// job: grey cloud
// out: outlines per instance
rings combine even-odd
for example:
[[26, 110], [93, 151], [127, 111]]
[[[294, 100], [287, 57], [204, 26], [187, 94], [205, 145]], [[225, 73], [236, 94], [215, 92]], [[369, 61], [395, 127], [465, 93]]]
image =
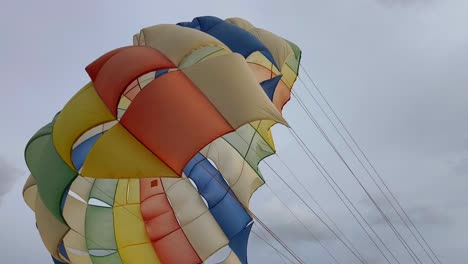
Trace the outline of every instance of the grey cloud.
[[6, 194], [11, 190], [19, 175], [21, 175], [21, 170], [15, 167], [4, 158], [0, 156], [0, 204], [2, 200], [2, 197]]
[[[447, 225], [451, 224], [450, 212], [446, 209], [453, 209], [451, 208], [434, 207], [434, 205], [426, 204], [420, 204], [404, 208], [406, 214], [410, 216], [410, 220], [417, 226], [426, 225]], [[411, 224], [395, 203], [394, 205], [400, 215], [397, 214], [385, 198], [381, 195], [373, 195], [374, 200], [379, 206], [393, 225], [399, 225], [403, 226], [405, 223], [409, 226]], [[368, 215], [368, 219], [370, 219], [370, 223], [376, 225], [385, 225], [386, 221], [378, 211], [370, 199], [367, 198], [360, 201], [367, 207]], [[400, 217], [400, 216], [404, 219], [404, 223]]]
[[[263, 221], [268, 223], [268, 227], [281, 235], [281, 238], [287, 240], [297, 242], [310, 242], [320, 240], [330, 240], [335, 238], [327, 230], [323, 229], [318, 219], [314, 216], [303, 206], [297, 203], [287, 206], [294, 212], [295, 216], [280, 202], [276, 199], [268, 201], [258, 212], [262, 217]], [[298, 221], [299, 218], [301, 222]]]

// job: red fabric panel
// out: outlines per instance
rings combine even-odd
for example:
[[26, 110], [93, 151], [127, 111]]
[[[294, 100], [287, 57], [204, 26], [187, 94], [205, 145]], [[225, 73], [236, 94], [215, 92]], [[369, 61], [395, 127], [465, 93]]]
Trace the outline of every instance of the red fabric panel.
[[[185, 237], [185, 235], [181, 229], [178, 229], [162, 239], [152, 243], [156, 251], [158, 256], [162, 263], [174, 263], [195, 264], [202, 263], [201, 259], [198, 256], [188, 241]], [[206, 238], [209, 239], [209, 237]]]
[[[161, 183], [160, 178], [141, 178], [140, 181], [140, 201], [142, 202], [151, 197], [157, 194], [161, 194], [165, 193], [165, 192]], [[151, 187], [151, 182], [153, 181], [158, 181], [158, 185], [154, 187]]]
[[144, 221], [147, 221], [159, 216], [167, 212], [172, 210], [172, 209], [166, 198], [165, 194], [158, 194], [156, 195], [151, 197], [141, 202], [141, 208], [142, 214]]
[[156, 241], [162, 239], [169, 234], [180, 228], [180, 227], [173, 212], [171, 210], [148, 221], [146, 221], [146, 230], [151, 241]]
[[98, 73], [104, 64], [113, 56], [122, 50], [130, 48], [132, 46], [126, 46], [128, 47], [123, 47], [115, 49], [106, 53], [87, 66], [85, 69], [93, 82], [94, 82]]
[[133, 101], [121, 119], [121, 124], [127, 128], [135, 137], [177, 173], [181, 174], [187, 162], [202, 148], [215, 139], [234, 130], [211, 103], [191, 81], [181, 71], [174, 71], [163, 75], [147, 85]]
[[161, 53], [153, 48], [141, 46], [126, 47], [112, 51], [101, 57], [87, 67], [87, 70], [94, 83], [95, 89], [114, 116], [117, 116], [117, 105], [122, 94], [129, 84], [138, 77], [152, 71], [175, 67], [175, 65]]
[[[203, 263], [191, 245], [181, 228], [171, 207], [164, 191], [164, 186], [158, 177], [151, 179], [140, 179], [140, 189], [141, 211], [144, 220], [147, 233], [152, 243], [154, 249], [158, 257], [162, 263]], [[155, 180], [159, 183], [157, 185], [153, 184]]]

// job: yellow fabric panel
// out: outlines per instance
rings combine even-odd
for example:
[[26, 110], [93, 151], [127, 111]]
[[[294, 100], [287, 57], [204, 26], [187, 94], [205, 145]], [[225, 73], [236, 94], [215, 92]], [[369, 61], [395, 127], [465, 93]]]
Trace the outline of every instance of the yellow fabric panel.
[[224, 233], [219, 226], [216, 221], [208, 210], [200, 216], [184, 226], [182, 228], [189, 241], [201, 259], [205, 260], [221, 248], [229, 243], [229, 242]]
[[140, 180], [138, 179], [130, 179], [128, 184], [127, 191], [128, 196], [127, 197], [127, 203], [131, 204], [136, 203], [140, 203]]
[[114, 197], [114, 206], [119, 206], [128, 204], [127, 203], [127, 193], [129, 180], [127, 179], [120, 179], [117, 184], [116, 191]]
[[107, 122], [96, 126], [90, 129], [89, 129], [78, 138], [78, 140], [76, 140], [73, 146], [74, 149], [76, 147], [88, 139], [98, 134], [108, 130], [118, 122], [117, 120], [112, 120], [114, 121]]
[[217, 39], [207, 34], [195, 29], [175, 25], [163, 24], [142, 29], [139, 34], [134, 37], [135, 43], [154, 48], [160, 51], [176, 65], [179, 65], [183, 58], [192, 51], [203, 46], [217, 46], [222, 47], [228, 51], [230, 51], [230, 49]]
[[81, 175], [96, 178], [133, 178], [156, 177], [164, 176], [165, 177], [179, 177], [176, 173], [145, 147], [136, 139], [120, 124], [116, 124], [101, 137], [97, 141], [92, 149], [83, 165]]
[[136, 204], [130, 204], [134, 201], [137, 193], [139, 197], [139, 185], [135, 184], [134, 181], [138, 181], [137, 179], [133, 180], [119, 180], [116, 190], [113, 212], [115, 233], [115, 237], [120, 256], [124, 264], [125, 263], [160, 263], [149, 238], [146, 231], [145, 224], [141, 215], [139, 200], [139, 198]]
[[60, 222], [48, 209], [44, 204], [41, 199], [39, 195], [36, 196], [35, 210], [37, 227], [39, 231], [42, 240], [49, 253], [57, 259], [66, 262], [59, 255], [58, 248], [63, 238], [69, 229], [66, 225]]
[[246, 58], [246, 60], [248, 63], [252, 63], [257, 64], [264, 67], [269, 70], [272, 71], [274, 76], [280, 74], [280, 71], [260, 52], [259, 51], [255, 51]]
[[32, 175], [30, 175], [27, 180], [23, 188], [23, 198], [26, 203], [33, 211], [35, 210], [35, 206], [37, 193], [37, 183], [35, 179]]
[[119, 249], [122, 248], [133, 245], [145, 243], [149, 243], [150, 241], [147, 235], [144, 222], [141, 216], [140, 205], [138, 204], [133, 204], [129, 205], [122, 205], [114, 207], [114, 220], [116, 240]]
[[293, 72], [289, 66], [285, 65], [286, 66], [282, 68], [282, 72], [283, 76], [282, 79], [285, 83], [288, 88], [291, 89], [297, 77], [296, 73]]
[[59, 154], [66, 163], [72, 168], [75, 168], [71, 160], [71, 152], [74, 142], [87, 130], [99, 124], [113, 120], [114, 118], [108, 108], [102, 101], [91, 83], [88, 83], [66, 104], [62, 111], [58, 116], [53, 127], [53, 143]]
[[225, 260], [218, 264], [241, 264], [241, 262], [237, 256], [232, 250], [229, 255]]
[[134, 263], [155, 264], [159, 264], [161, 263], [154, 253], [154, 249], [151, 243], [139, 244], [141, 245], [130, 246], [119, 250], [120, 256], [123, 263], [130, 264]]
[[270, 130], [272, 126], [276, 124], [274, 121], [268, 120], [263, 120], [259, 121], [253, 122], [251, 124], [255, 127], [259, 134], [268, 144], [271, 147], [273, 151], [276, 151], [274, 142], [273, 137]]
[[66, 222], [70, 228], [74, 230], [80, 234], [85, 234], [85, 219], [87, 204], [82, 202], [78, 200], [72, 196], [68, 195], [64, 207], [63, 212], [63, 216]]
[[[224, 117], [233, 128], [237, 128], [251, 121], [258, 120], [269, 119], [287, 125], [287, 123], [272, 103], [261, 87], [253, 74], [250, 70], [244, 58], [240, 54], [231, 53], [231, 54], [220, 56], [204, 61], [182, 70], [188, 76]], [[219, 84], [224, 84], [221, 90]]]
[[127, 109], [129, 106], [131, 102], [127, 97], [123, 96], [122, 96], [119, 102], [118, 107], [118, 108], [123, 109]]
[[211, 143], [200, 152], [205, 156], [213, 161], [220, 172], [229, 184], [231, 188], [239, 200], [245, 207], [249, 208], [249, 201], [252, 195], [258, 188], [264, 184], [264, 183], [261, 179], [248, 163], [242, 157], [237, 150], [222, 138], [219, 138]]

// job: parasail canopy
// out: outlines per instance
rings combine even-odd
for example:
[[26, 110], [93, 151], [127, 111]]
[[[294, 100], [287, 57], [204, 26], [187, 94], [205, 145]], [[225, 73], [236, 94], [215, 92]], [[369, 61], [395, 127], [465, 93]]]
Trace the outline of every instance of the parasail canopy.
[[297, 77], [301, 51], [295, 44], [239, 18], [221, 19], [214, 17], [199, 17], [190, 22], [159, 25], [145, 28], [133, 36], [133, 46], [122, 47], [104, 54], [85, 68], [91, 80], [70, 99], [59, 113], [33, 136], [26, 146], [25, 159], [31, 174], [24, 187], [24, 200], [35, 213], [38, 230], [44, 243], [56, 263], [97, 264], [114, 263], [202, 263], [222, 248], [229, 247], [231, 252], [224, 263], [247, 263], [247, 244], [253, 220], [249, 207], [250, 197], [264, 182], [258, 167], [259, 161], [276, 152], [270, 129], [276, 123], [287, 124], [281, 113], [283, 106], [288, 102], [293, 85]]

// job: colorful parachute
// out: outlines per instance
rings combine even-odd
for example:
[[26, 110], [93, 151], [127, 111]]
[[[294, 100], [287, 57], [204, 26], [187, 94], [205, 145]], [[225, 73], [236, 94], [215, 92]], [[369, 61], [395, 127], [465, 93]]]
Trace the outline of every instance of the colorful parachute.
[[86, 69], [91, 79], [64, 107], [51, 122], [39, 130], [26, 145], [25, 158], [31, 174], [24, 187], [24, 198], [29, 207], [35, 212], [37, 227], [44, 243], [56, 263], [103, 264], [201, 263], [222, 248], [228, 246], [232, 251], [224, 263], [247, 263], [247, 242], [253, 221], [249, 209], [250, 196], [264, 183], [257, 165], [261, 160], [276, 151], [269, 128], [276, 123], [287, 124], [281, 114], [281, 110], [290, 97], [290, 91], [297, 77], [300, 57], [300, 49], [290, 42], [265, 30], [257, 28], [241, 18], [223, 20], [213, 17], [197, 17], [193, 21], [170, 25], [159, 25], [143, 29], [133, 37], [135, 45], [112, 50], [91, 63]]

